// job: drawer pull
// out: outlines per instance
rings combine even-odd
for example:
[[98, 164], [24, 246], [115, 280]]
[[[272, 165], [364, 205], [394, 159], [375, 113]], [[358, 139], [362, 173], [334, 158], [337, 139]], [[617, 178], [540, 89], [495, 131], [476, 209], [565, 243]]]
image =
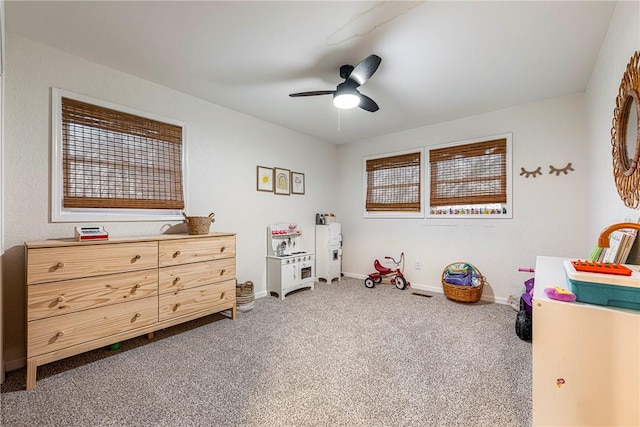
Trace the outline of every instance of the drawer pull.
[[51, 269], [51, 271], [54, 271], [60, 269], [64, 267], [64, 263], [62, 262], [58, 262], [58, 263], [54, 265]]
[[222, 246], [220, 249], [220, 251], [221, 253], [225, 251], [226, 247], [227, 246]]
[[175, 312], [179, 307], [181, 305], [178, 303], [176, 304], [175, 304], [172, 310], [173, 311]]
[[181, 253], [180, 251], [175, 251], [173, 255], [173, 258], [177, 258]]
[[141, 257], [140, 255], [136, 255], [132, 258], [131, 262], [134, 263], [142, 258]]
[[223, 276], [225, 274], [226, 270], [224, 269], [223, 268], [220, 272], [220, 276]]
[[224, 299], [225, 295], [224, 291], [222, 294], [221, 292], [220, 299]]
[[57, 338], [63, 337], [64, 336], [64, 332], [62, 331], [58, 331], [56, 335]]
[[141, 314], [140, 313], [136, 313], [134, 316], [134, 320], [140, 318], [141, 316]]
[[180, 281], [180, 277], [176, 277], [173, 281], [173, 285], [178, 285], [176, 284]]
[[63, 296], [59, 296], [57, 299], [57, 302], [64, 302], [64, 298]]
[[142, 286], [139, 284], [135, 284], [132, 289], [132, 293], [134, 293]]

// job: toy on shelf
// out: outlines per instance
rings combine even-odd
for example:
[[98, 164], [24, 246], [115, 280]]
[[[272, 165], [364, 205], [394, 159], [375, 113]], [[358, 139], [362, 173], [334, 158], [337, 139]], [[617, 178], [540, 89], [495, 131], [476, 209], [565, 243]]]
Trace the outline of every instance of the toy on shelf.
[[582, 260], [570, 261], [576, 271], [583, 272], [588, 272], [608, 274], [627, 276], [630, 276], [633, 271], [624, 265], [616, 263], [610, 263]]

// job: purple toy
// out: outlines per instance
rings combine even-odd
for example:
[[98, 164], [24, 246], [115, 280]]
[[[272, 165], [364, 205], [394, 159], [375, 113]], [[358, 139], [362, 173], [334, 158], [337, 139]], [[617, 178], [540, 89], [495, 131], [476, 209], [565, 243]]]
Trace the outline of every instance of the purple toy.
[[570, 291], [559, 287], [551, 286], [553, 287], [546, 287], [544, 290], [545, 295], [552, 299], [561, 301], [572, 302], [576, 300], [576, 295]]
[[[520, 310], [516, 316], [515, 329], [517, 336], [521, 339], [527, 341], [531, 341], [532, 337], [532, 303], [534, 291], [534, 278], [530, 278], [524, 282], [525, 290], [520, 299]], [[519, 271], [534, 272], [534, 269], [528, 269], [520, 268]]]
[[523, 304], [521, 304], [521, 310], [523, 308], [528, 312], [526, 313], [532, 314], [532, 304], [534, 289], [534, 278], [531, 278], [524, 282], [525, 287], [525, 291], [521, 297]]

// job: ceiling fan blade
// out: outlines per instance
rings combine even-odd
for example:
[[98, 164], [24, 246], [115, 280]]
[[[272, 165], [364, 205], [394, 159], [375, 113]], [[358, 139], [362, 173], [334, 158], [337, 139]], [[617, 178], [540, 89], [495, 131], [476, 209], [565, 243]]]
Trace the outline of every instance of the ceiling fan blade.
[[359, 63], [353, 70], [350, 74], [347, 80], [351, 80], [356, 82], [360, 85], [364, 84], [376, 71], [379, 66], [381, 62], [381, 58], [378, 55], [372, 54]]
[[360, 93], [361, 100], [360, 101], [359, 107], [365, 110], [370, 112], [374, 112], [379, 110], [379, 107], [375, 101], [367, 96]]
[[324, 95], [333, 94], [336, 92], [333, 90], [326, 90], [322, 91], [315, 91], [305, 92], [295, 93], [288, 95], [291, 97], [315, 96], [320, 95]]

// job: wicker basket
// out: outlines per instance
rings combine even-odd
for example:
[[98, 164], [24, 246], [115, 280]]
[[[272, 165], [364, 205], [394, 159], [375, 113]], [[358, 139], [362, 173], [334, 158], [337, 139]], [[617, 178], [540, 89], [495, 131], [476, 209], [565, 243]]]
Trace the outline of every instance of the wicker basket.
[[[441, 279], [445, 296], [449, 299], [454, 301], [466, 303], [475, 303], [481, 299], [483, 289], [486, 279], [476, 267], [469, 263], [461, 262], [455, 262], [457, 263], [452, 263], [446, 266], [443, 270]], [[445, 274], [448, 268], [457, 264], [467, 264], [472, 270], [480, 282], [478, 286], [464, 286], [452, 284], [445, 281]]]
[[187, 216], [184, 212], [183, 214], [189, 235], [203, 235], [209, 233], [211, 224], [215, 222], [214, 215], [216, 214], [212, 213], [208, 217], [192, 216]]
[[252, 281], [248, 281], [242, 284], [236, 284], [236, 302], [238, 306], [248, 304], [254, 301], [254, 285]]

